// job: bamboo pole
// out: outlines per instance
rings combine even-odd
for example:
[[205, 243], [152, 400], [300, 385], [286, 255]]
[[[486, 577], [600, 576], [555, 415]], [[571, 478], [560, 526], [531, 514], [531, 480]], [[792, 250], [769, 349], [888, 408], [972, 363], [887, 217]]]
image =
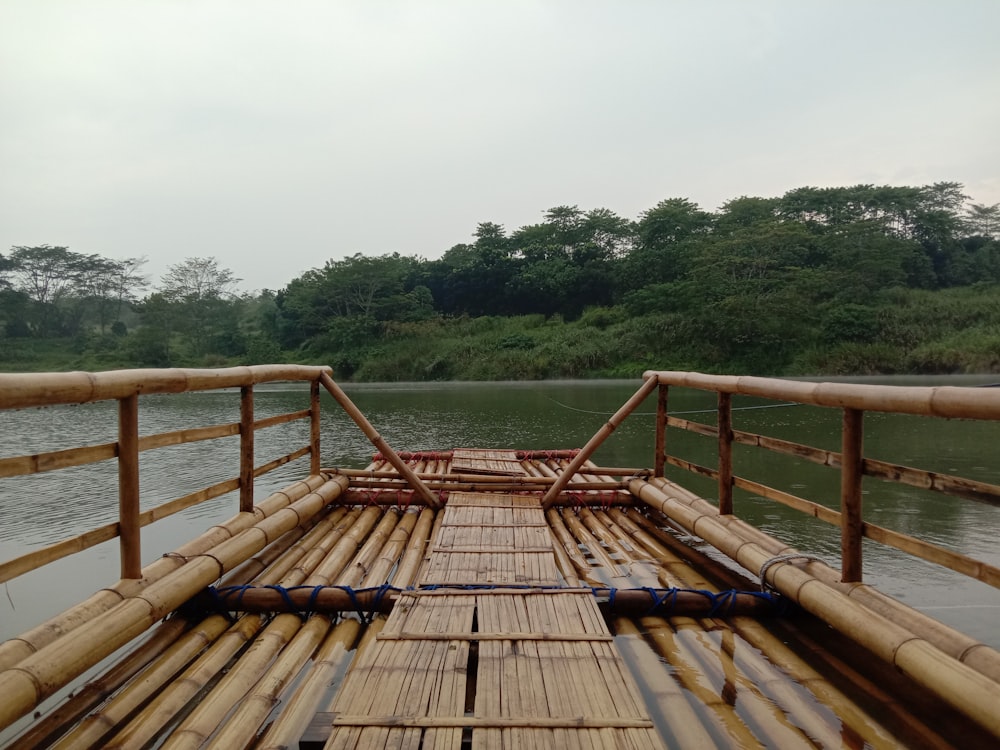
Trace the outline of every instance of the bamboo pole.
[[[624, 567], [615, 562], [601, 544], [585, 526], [577, 515], [568, 509], [562, 509], [562, 519], [568, 529], [578, 543], [586, 548], [589, 554], [597, 562], [597, 569], [592, 569], [591, 575], [599, 575], [604, 583], [610, 583], [613, 579], [628, 577]], [[604, 571], [603, 575], [598, 571]]]
[[328, 367], [280, 364], [213, 369], [138, 369], [91, 373], [85, 372], [55, 373], [0, 373], [0, 409], [10, 409], [126, 398], [137, 394], [174, 393], [235, 387], [273, 381], [311, 381], [332, 370]]
[[[149, 699], [167, 686], [169, 682], [207, 647], [223, 635], [230, 624], [223, 615], [214, 615], [207, 618], [176, 641], [146, 669], [142, 671], [140, 678], [132, 681], [99, 710], [89, 715], [79, 724], [52, 746], [54, 750], [64, 750], [102, 747], [106, 737], [125, 722], [132, 713], [143, 706]], [[25, 750], [35, 746], [25, 745]]]
[[[193, 624], [188, 619], [181, 617], [172, 617], [159, 625], [149, 638], [97, 679], [90, 681], [42, 719], [33, 724], [8, 746], [6, 750], [33, 750], [39, 747], [47, 747], [85, 714], [110, 696], [124, 684], [173, 645], [178, 638], [183, 638]], [[96, 737], [89, 745], [95, 746], [100, 737]]]
[[[441, 482], [476, 483], [485, 487], [493, 484], [504, 485], [529, 486], [537, 488], [546, 488], [555, 482], [555, 476], [518, 476], [460, 473], [437, 471], [415, 471], [416, 476], [423, 480], [436, 480]], [[377, 482], [403, 481], [404, 477], [393, 469], [376, 471], [364, 469], [322, 468], [321, 472], [332, 475], [342, 475], [352, 479], [352, 485], [377, 486]], [[629, 467], [603, 467], [595, 466], [587, 469], [590, 475], [619, 476], [632, 478], [649, 476], [653, 473], [648, 469]], [[614, 482], [601, 478], [611, 487], [616, 486]], [[574, 488], [578, 485], [572, 481], [567, 487]], [[589, 485], [598, 479], [581, 482]]]
[[342, 586], [354, 587], [359, 585], [380, 555], [382, 550], [401, 521], [400, 514], [396, 509], [386, 509], [374, 530], [369, 533], [352, 560], [343, 570], [337, 579], [336, 584]]
[[6, 727], [60, 687], [137, 636], [225, 572], [246, 560], [268, 543], [327, 505], [346, 486], [346, 478], [339, 481], [332, 481], [229, 540], [214, 547], [211, 556], [199, 556], [141, 591], [141, 595], [123, 601], [18, 663], [17, 667], [0, 673], [0, 693], [8, 697], [0, 706], [0, 728]]
[[399, 563], [408, 546], [409, 540], [420, 516], [421, 512], [416, 509], [406, 510], [393, 530], [386, 544], [378, 554], [378, 558], [374, 562], [365, 572], [361, 583], [366, 586], [379, 586], [388, 580], [393, 570]]
[[[788, 562], [772, 566], [768, 572], [769, 583], [801, 606], [891, 664], [987, 730], [1000, 738], [1000, 716], [994, 710], [1000, 699], [1000, 685], [942, 652], [923, 639], [861, 605]], [[632, 489], [644, 501], [669, 516], [688, 531], [701, 537], [748, 569], [758, 571], [773, 556], [757, 544], [740, 539], [716, 519], [696, 512], [643, 480], [633, 480]]]
[[[941, 650], [1000, 684], [1000, 652], [957, 631], [922, 613], [915, 610], [863, 583], [842, 584], [838, 572], [819, 562], [806, 562], [803, 568], [824, 583], [928, 641]], [[796, 554], [800, 551], [789, 546], [736, 517], [720, 518], [716, 519], [739, 538], [756, 543], [773, 555]], [[655, 480], [653, 485], [670, 494], [672, 498], [687, 505], [698, 512], [710, 515], [718, 513], [708, 502], [665, 480]]]
[[[278, 680], [262, 687], [262, 694], [266, 695], [273, 688], [280, 689], [290, 678], [290, 672], [297, 672], [298, 655], [288, 662], [278, 655], [285, 644], [296, 637], [302, 622], [298, 615], [285, 614], [275, 618], [261, 630], [263, 621], [249, 620], [247, 636], [255, 642], [247, 655], [243, 656], [206, 698], [191, 710], [167, 743], [175, 747], [198, 745], [209, 737], [227, 714], [266, 673], [275, 657], [281, 664], [277, 671], [270, 674]], [[345, 514], [341, 509], [340, 520], [334, 523], [332, 518], [320, 523], [308, 536], [321, 536], [314, 546], [303, 547], [304, 554], [293, 555], [299, 563], [280, 561], [279, 565], [271, 566], [259, 580], [262, 585], [274, 583], [289, 587], [316, 582], [316, 571], [323, 565], [331, 566], [324, 550], [337, 550], [343, 538], [359, 527], [360, 511]], [[228, 651], [221, 645], [219, 654], [206, 654], [201, 663], [191, 667], [185, 676], [170, 686], [167, 695], [157, 699], [155, 710], [145, 711], [151, 719], [137, 718], [124, 732], [130, 743], [145, 742], [182, 711], [194, 695], [196, 690], [221, 669], [220, 659]], [[319, 615], [298, 647], [313, 641], [313, 648], [329, 627], [329, 620]], [[257, 714], [253, 713], [243, 716], [247, 722]], [[230, 732], [244, 732], [247, 727], [243, 727]], [[259, 698], [255, 703], [258, 711], [261, 707]]]
[[247, 615], [236, 621], [178, 676], [164, 683], [163, 689], [156, 694], [155, 698], [113, 735], [105, 741], [104, 750], [122, 750], [145, 747], [162, 732], [165, 727], [175, 720], [175, 716], [211, 681], [217, 677], [237, 654], [252, 640], [264, 624], [260, 615]]
[[[398, 593], [387, 594], [376, 588], [349, 591], [337, 587], [354, 585], [340, 582], [335, 586], [305, 586], [294, 589], [277, 590], [271, 587], [252, 587], [231, 591], [221, 590], [213, 592], [210, 601], [230, 612], [273, 613], [317, 613], [326, 614], [351, 613], [359, 611], [387, 614], [392, 610], [399, 598]], [[716, 600], [699, 590], [659, 590], [655, 587], [610, 589], [599, 584], [589, 588], [599, 600], [600, 608], [607, 613], [633, 615], [654, 611], [656, 607], [668, 614], [695, 616], [706, 616], [716, 609]], [[726, 615], [766, 616], [773, 613], [774, 606], [764, 599], [749, 593], [734, 592], [726, 604]], [[341, 580], [350, 580], [351, 567], [347, 567]], [[549, 593], [556, 593], [564, 589], [544, 589]], [[380, 584], [371, 583], [365, 585], [376, 586]]]
[[1000, 420], [1000, 393], [993, 389], [948, 386], [930, 387], [914, 387], [837, 383], [816, 383], [747, 376], [708, 375], [690, 372], [646, 371], [642, 377], [655, 380], [661, 384], [688, 387], [702, 390], [719, 391], [812, 405], [872, 411], [895, 412], [935, 417]]
[[357, 425], [379, 451], [421, 496], [432, 508], [438, 508], [441, 504], [439, 500], [400, 458], [385, 441], [329, 374], [323, 372], [319, 377], [319, 381]]
[[119, 493], [119, 523], [121, 579], [137, 579], [141, 577], [141, 543], [139, 519], [138, 407], [138, 395], [132, 395], [119, 400], [118, 461]]
[[317, 652], [311, 666], [302, 682], [288, 699], [284, 708], [256, 745], [261, 750], [286, 750], [294, 745], [304, 732], [330, 687], [337, 684], [337, 677], [344, 663], [351, 655], [350, 650], [355, 642], [361, 629], [360, 621], [346, 618], [336, 625], [329, 633]]
[[315, 475], [320, 473], [321, 459], [321, 406], [318, 380], [311, 380], [310, 385], [310, 405], [309, 409], [310, 425], [310, 474]]
[[[259, 698], [255, 701], [253, 697], [253, 688], [263, 676], [269, 665], [276, 660], [276, 668], [283, 673], [273, 687], [279, 691], [288, 678], [287, 673], [293, 669], [300, 658], [304, 661], [308, 654], [302, 655], [301, 650], [312, 652], [329, 626], [329, 619], [316, 615], [304, 628], [306, 636], [296, 648], [286, 649], [303, 629], [301, 619], [295, 615], [280, 615], [273, 620], [254, 639], [252, 647], [239, 658], [208, 693], [200, 699], [192, 712], [172, 731], [161, 747], [165, 750], [195, 750], [205, 745], [224, 719], [235, 706], [241, 705], [232, 718], [243, 716], [252, 711], [251, 718], [255, 721], [259, 714]], [[224, 739], [232, 739], [233, 743], [222, 747], [238, 747], [237, 738], [245, 738], [244, 728], [227, 724], [223, 733]], [[256, 732], [256, 726], [250, 726], [250, 737]], [[269, 692], [266, 686], [262, 693]]]
[[241, 386], [240, 415], [240, 433], [239, 508], [241, 512], [251, 512], [254, 504], [254, 476], [255, 460], [254, 439], [255, 435], [254, 416], [254, 397], [252, 385]]
[[[714, 619], [704, 621], [706, 629], [731, 628], [768, 658], [766, 662], [751, 652], [743, 652], [742, 660], [755, 683], [762, 686], [806, 728], [813, 727], [823, 730], [825, 721], [816, 725], [812, 717], [816, 707], [801, 700], [791, 688], [788, 678], [808, 689], [823, 703], [834, 709], [838, 717], [855, 733], [874, 748], [894, 748], [899, 743], [886, 729], [790, 649], [781, 638], [772, 633], [755, 618], [737, 615], [724, 622]], [[739, 577], [727, 568], [721, 569], [701, 553], [673, 539], [657, 528], [650, 520], [638, 513], [627, 514], [613, 509], [610, 513], [644, 547], [650, 550], [659, 561], [666, 575], [660, 577], [664, 585], [691, 587], [715, 591], [715, 587], [702, 577], [702, 571], [715, 567], [731, 583]], [[912, 724], [915, 720], [900, 704], [886, 696], [883, 702], [885, 709], [901, 715], [900, 723]], [[787, 677], [766, 678], [762, 675], [772, 670], [772, 664], [783, 670]], [[858, 685], [863, 679], [858, 674], [849, 680]], [[924, 734], [931, 737], [930, 727], [924, 727]], [[795, 637], [801, 640], [802, 634], [796, 628]], [[845, 671], [848, 667], [842, 666], [837, 671]], [[810, 736], [818, 736], [814, 729]], [[865, 690], [871, 694], [873, 687]]]
[[657, 386], [656, 378], [648, 378], [637, 391], [605, 424], [588, 442], [572, 460], [570, 464], [543, 497], [542, 506], [545, 511], [551, 507], [557, 497], [594, 452], [625, 418], [635, 410]]
[[15, 638], [9, 639], [0, 645], [0, 670], [6, 669], [50, 644], [60, 637], [108, 610], [125, 599], [135, 596], [147, 586], [184, 565], [189, 558], [205, 553], [213, 547], [250, 527], [259, 519], [265, 518], [319, 488], [327, 481], [321, 477], [311, 477], [275, 492], [255, 508], [254, 514], [237, 514], [225, 522], [213, 527], [168, 555], [159, 558], [144, 568], [140, 580], [126, 579], [95, 593], [86, 600]]
[[[329, 621], [323, 617], [313, 617], [295, 634], [301, 621], [296, 615], [281, 615], [263, 632], [265, 638], [280, 628], [281, 638], [290, 639], [289, 648], [281, 651], [274, 664], [257, 680], [252, 666], [246, 667], [247, 676], [241, 679], [225, 677], [234, 683], [228, 691], [219, 690], [218, 707], [200, 706], [196, 712], [200, 718], [196, 721], [192, 714], [189, 735], [192, 740], [204, 739], [224, 714], [223, 710], [239, 701], [239, 706], [220, 732], [212, 737], [209, 747], [225, 748], [244, 745], [264, 722], [283, 687], [293, 678], [329, 628]], [[365, 536], [357, 534], [357, 541], [366, 538], [351, 561], [342, 568], [337, 578], [338, 586], [357, 586], [376, 560], [382, 555], [391, 556], [393, 564], [406, 541], [407, 533], [392, 538], [397, 528], [412, 524], [416, 519], [416, 513], [407, 514], [408, 518], [400, 519], [393, 510], [384, 514], [377, 527]], [[255, 685], [245, 697], [239, 699], [240, 688], [251, 684]], [[306, 583], [315, 583], [321, 575], [315, 571]], [[362, 518], [351, 529], [366, 527]], [[269, 660], [255, 657], [256, 664], [266, 664]], [[175, 747], [195, 746], [181, 741]]]
[[731, 515], [733, 511], [733, 439], [732, 416], [732, 394], [721, 392], [718, 395], [718, 479], [719, 507], [720, 515]]
[[847, 408], [843, 414], [841, 488], [841, 559], [842, 581], [847, 582], [860, 582], [862, 578], [862, 549], [863, 527], [862, 509], [863, 411]]
[[[420, 512], [417, 523], [411, 534], [405, 551], [391, 578], [391, 584], [399, 588], [405, 588], [413, 584], [416, 580], [424, 558], [425, 551], [431, 537], [431, 533], [435, 520], [435, 511], [424, 507]], [[438, 516], [443, 518], [443, 513], [438, 512]]]
[[666, 437], [668, 410], [668, 396], [669, 386], [659, 384], [658, 392], [654, 457], [654, 476], [664, 476], [666, 448]]

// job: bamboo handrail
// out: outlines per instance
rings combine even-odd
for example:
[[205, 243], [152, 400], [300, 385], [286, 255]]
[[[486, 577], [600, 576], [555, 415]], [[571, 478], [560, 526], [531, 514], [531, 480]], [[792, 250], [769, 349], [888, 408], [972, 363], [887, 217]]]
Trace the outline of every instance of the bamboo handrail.
[[[862, 513], [862, 477], [870, 476], [961, 497], [1000, 505], [1000, 486], [865, 458], [863, 448], [863, 418], [865, 409], [930, 416], [996, 419], [1000, 414], [990, 405], [997, 401], [997, 391], [951, 387], [927, 388], [811, 383], [762, 378], [702, 375], [698, 373], [648, 372], [644, 376], [657, 380], [661, 389], [673, 384], [717, 392], [719, 401], [718, 426], [685, 420], [665, 414], [665, 402], [658, 405], [657, 418], [658, 430], [671, 426], [718, 440], [718, 469], [713, 469], [673, 456], [663, 455], [663, 462], [718, 481], [720, 511], [724, 516], [732, 511], [729, 493], [733, 485], [814, 516], [826, 522], [841, 525], [841, 576], [846, 583], [862, 581], [862, 539], [866, 537], [920, 558], [941, 565], [994, 586], [1000, 585], [1000, 568], [927, 542], [865, 522]], [[840, 453], [731, 428], [731, 396], [735, 393], [843, 409]], [[841, 470], [841, 506], [839, 512], [770, 487], [732, 474], [731, 442], [751, 445]]]
[[731, 376], [672, 371], [646, 371], [643, 376], [660, 384], [690, 387], [695, 389], [746, 395], [820, 406], [953, 418], [1000, 420], [1000, 389], [973, 389], [953, 386], [919, 387], [797, 381], [749, 376]]
[[[0, 410], [116, 399], [119, 413], [118, 438], [116, 442], [0, 459], [0, 477], [34, 474], [117, 458], [119, 479], [119, 520], [0, 563], [0, 583], [47, 564], [116, 537], [120, 538], [122, 578], [138, 578], [141, 567], [140, 527], [197, 504], [239, 488], [241, 511], [252, 511], [254, 479], [292, 460], [311, 453], [313, 466], [319, 467], [319, 422], [318, 377], [330, 368], [280, 365], [266, 365], [215, 370], [126, 370], [102, 373], [24, 374], [0, 374]], [[152, 449], [236, 435], [241, 437], [239, 478], [221, 482], [140, 513], [138, 454]], [[138, 432], [139, 394], [206, 390], [237, 386], [241, 389], [239, 422], [180, 430], [139, 437]], [[273, 380], [311, 380], [310, 409], [254, 420], [252, 385]], [[305, 418], [311, 418], [310, 445], [256, 467], [253, 448], [255, 431]]]
[[175, 393], [237, 387], [272, 381], [312, 381], [333, 371], [328, 367], [293, 365], [256, 365], [251, 366], [215, 369], [136, 369], [94, 373], [82, 372], [60, 373], [0, 373], [0, 409], [14, 409], [61, 404], [84, 403], [158, 393]]

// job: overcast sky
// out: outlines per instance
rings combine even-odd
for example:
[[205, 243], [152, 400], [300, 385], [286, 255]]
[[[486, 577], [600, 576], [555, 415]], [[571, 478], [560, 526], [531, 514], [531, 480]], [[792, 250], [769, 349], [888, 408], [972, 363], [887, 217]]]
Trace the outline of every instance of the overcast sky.
[[0, 0], [0, 253], [13, 246], [49, 244], [114, 258], [146, 255], [154, 282], [169, 265], [193, 256], [213, 256], [243, 279], [244, 289], [277, 288], [331, 258], [393, 252], [435, 259], [454, 244], [469, 241], [479, 221], [496, 221], [510, 230], [538, 221], [550, 206], [606, 207], [632, 219], [664, 198], [686, 197], [711, 210], [740, 195], [776, 196], [796, 187], [869, 183], [919, 186], [937, 181], [960, 181], [976, 203], [1000, 203], [1000, 2], [993, 0], [522, 1], [88, 0]]

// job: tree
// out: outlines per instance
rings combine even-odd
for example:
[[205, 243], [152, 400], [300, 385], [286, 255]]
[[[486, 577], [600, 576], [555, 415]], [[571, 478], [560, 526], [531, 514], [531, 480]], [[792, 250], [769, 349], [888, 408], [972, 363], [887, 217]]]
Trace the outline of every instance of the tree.
[[982, 204], [973, 204], [968, 207], [965, 214], [965, 224], [969, 232], [973, 235], [996, 239], [1000, 238], [1000, 203], [989, 206]]
[[246, 300], [238, 296], [235, 288], [240, 280], [230, 269], [221, 268], [214, 257], [203, 258], [193, 257], [170, 267], [161, 278], [158, 296], [163, 299], [157, 302], [157, 308], [165, 308], [157, 314], [158, 324], [163, 326], [165, 331], [175, 331], [185, 336], [185, 343], [193, 355], [202, 356], [212, 353], [234, 356], [242, 354], [243, 342], [239, 328], [241, 308]]
[[181, 263], [170, 266], [161, 279], [159, 290], [165, 297], [172, 301], [191, 301], [213, 299], [226, 299], [234, 296], [237, 284], [241, 281], [231, 270], [219, 267], [217, 259], [213, 257], [202, 258], [192, 257], [186, 259]]

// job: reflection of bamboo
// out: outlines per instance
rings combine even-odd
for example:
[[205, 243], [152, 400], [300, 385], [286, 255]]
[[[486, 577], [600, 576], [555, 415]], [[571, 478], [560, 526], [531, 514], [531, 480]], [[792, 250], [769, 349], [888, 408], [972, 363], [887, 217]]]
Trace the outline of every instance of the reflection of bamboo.
[[[772, 585], [805, 609], [852, 638], [880, 658], [890, 663], [987, 730], [1000, 738], [1000, 715], [995, 711], [1000, 702], [1000, 684], [947, 655], [927, 641], [855, 601], [794, 565], [784, 563], [773, 566], [768, 576]], [[736, 536], [710, 514], [698, 513], [652, 484], [634, 479], [631, 488], [641, 499], [670, 516], [687, 530], [702, 537], [749, 570], [759, 571], [772, 556], [765, 548]]]
[[642, 637], [634, 622], [626, 618], [614, 618], [614, 628], [617, 635], [616, 646], [636, 675], [637, 681], [646, 689], [642, 691], [652, 699], [647, 701], [647, 708], [655, 714], [654, 719], [661, 731], [674, 740], [673, 746], [688, 748], [702, 748], [717, 747], [726, 733], [718, 725], [716, 717], [698, 712], [689, 702], [688, 694], [662, 666], [647, 658], [647, 653], [637, 647], [637, 643]]
[[[821, 703], [834, 709], [838, 718], [854, 732], [874, 747], [895, 747], [896, 741], [892, 736], [824, 677], [757, 621], [749, 617], [735, 616], [724, 621], [704, 620], [711, 627], [730, 627], [766, 656], [766, 660], [745, 649], [742, 652], [741, 665], [754, 684], [763, 688], [813, 737], [829, 736], [829, 723], [814, 717], [815, 707], [800, 697], [785, 678], [774, 676], [774, 665], [817, 697]], [[709, 589], [714, 588], [697, 569], [690, 566], [666, 546], [673, 539], [657, 528], [641, 513], [612, 510], [611, 514], [635, 539], [665, 563], [665, 575], [660, 576], [664, 585], [682, 585]]]
[[[766, 744], [784, 747], [801, 745], [805, 740], [798, 728], [789, 726], [786, 717], [778, 707], [764, 699], [744, 675], [738, 674], [732, 653], [714, 646], [706, 630], [717, 627], [711, 620], [697, 621], [691, 617], [670, 617], [670, 625], [677, 630], [676, 638], [662, 628], [670, 629], [663, 618], [643, 618], [642, 622], [650, 631], [651, 637], [662, 655], [671, 660], [684, 684], [712, 710], [717, 713], [741, 746], [752, 746], [758, 742], [753, 733], [763, 735]], [[588, 528], [619, 556], [635, 561], [639, 552], [627, 542], [626, 518], [619, 512], [623, 526], [617, 526], [607, 514], [580, 511]], [[718, 624], [725, 645], [727, 637], [732, 644], [732, 634], [725, 624]], [[704, 684], [705, 677], [721, 685], [719, 696]], [[734, 712], [737, 695], [737, 683], [742, 687], [739, 693], [742, 710], [739, 715]], [[674, 580], [670, 585], [682, 585]], [[675, 656], [680, 662], [673, 661]]]
[[[839, 573], [824, 565], [812, 562], [804, 564], [804, 569], [819, 580], [931, 643], [942, 651], [995, 681], [1000, 683], [1000, 652], [909, 607], [866, 584], [841, 584]], [[716, 517], [716, 520], [737, 537], [754, 542], [773, 556], [797, 551], [736, 517]], [[672, 498], [696, 511], [711, 514], [715, 511], [713, 506], [695, 495], [665, 480], [655, 479], [651, 483], [663, 491], [670, 493]]]
[[[678, 681], [701, 704], [716, 717], [736, 746], [743, 748], [762, 747], [762, 743], [728, 702], [715, 692], [706, 680], [709, 675], [694, 656], [689, 645], [675, 633], [664, 618], [643, 617], [640, 622], [656, 652], [670, 664]], [[671, 618], [674, 623], [688, 618]]]

